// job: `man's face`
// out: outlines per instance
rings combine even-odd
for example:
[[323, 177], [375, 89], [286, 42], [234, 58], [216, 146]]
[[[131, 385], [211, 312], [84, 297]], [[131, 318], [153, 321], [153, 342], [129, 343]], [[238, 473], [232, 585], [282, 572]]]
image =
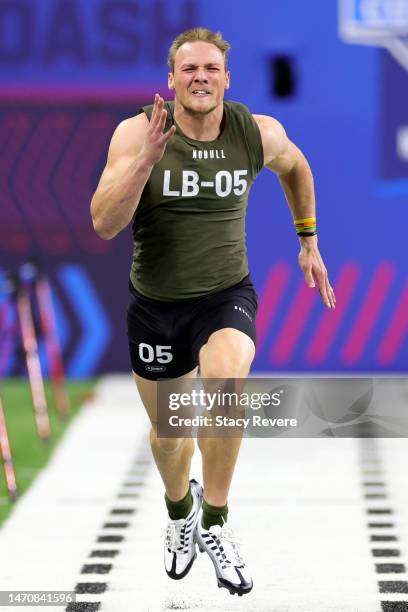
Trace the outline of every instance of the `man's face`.
[[174, 66], [174, 73], [169, 73], [168, 78], [169, 89], [174, 90], [176, 99], [188, 113], [196, 115], [204, 115], [209, 113], [222, 103], [225, 90], [229, 88], [230, 73], [225, 70], [223, 54], [214, 44], [198, 41], [184, 44], [176, 51]]

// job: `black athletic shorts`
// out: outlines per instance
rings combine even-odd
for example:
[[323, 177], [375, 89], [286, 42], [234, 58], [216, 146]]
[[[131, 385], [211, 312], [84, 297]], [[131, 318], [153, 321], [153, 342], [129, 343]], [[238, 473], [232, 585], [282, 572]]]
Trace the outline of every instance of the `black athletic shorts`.
[[226, 289], [201, 297], [175, 302], [157, 301], [144, 296], [137, 291], [129, 280], [130, 298], [127, 314], [127, 325], [130, 355], [133, 371], [142, 377], [152, 380], [179, 377], [194, 369], [198, 364], [199, 351], [213, 332], [226, 327], [234, 328], [244, 332], [256, 343], [255, 321], [257, 306], [257, 295], [249, 275], [236, 284]]

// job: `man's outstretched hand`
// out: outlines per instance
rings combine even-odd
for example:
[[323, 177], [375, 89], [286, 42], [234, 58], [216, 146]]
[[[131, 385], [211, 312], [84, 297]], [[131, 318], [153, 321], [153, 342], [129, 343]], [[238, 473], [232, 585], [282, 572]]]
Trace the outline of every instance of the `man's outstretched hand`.
[[317, 240], [308, 239], [308, 242], [302, 241], [301, 246], [301, 250], [298, 257], [299, 264], [304, 274], [306, 283], [312, 288], [317, 285], [323, 301], [328, 308], [335, 308], [336, 302], [334, 291], [330, 284], [327, 271], [317, 245]]
[[157, 94], [155, 96], [152, 115], [150, 120], [148, 129], [141, 149], [140, 156], [145, 162], [152, 166], [159, 162], [163, 157], [167, 143], [176, 131], [175, 125], [171, 126], [167, 132], [163, 131], [166, 123], [167, 111], [164, 107], [164, 101], [162, 97]]

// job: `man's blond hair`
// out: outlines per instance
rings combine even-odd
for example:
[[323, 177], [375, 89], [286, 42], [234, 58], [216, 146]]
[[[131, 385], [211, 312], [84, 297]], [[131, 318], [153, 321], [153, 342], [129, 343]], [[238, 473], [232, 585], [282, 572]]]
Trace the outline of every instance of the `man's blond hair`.
[[228, 53], [230, 48], [230, 44], [224, 40], [220, 32], [213, 32], [206, 28], [198, 27], [186, 31], [177, 36], [170, 47], [168, 55], [168, 65], [171, 72], [174, 72], [174, 61], [177, 50], [184, 44], [188, 42], [198, 42], [196, 41], [206, 42], [214, 45], [223, 53], [225, 69], [227, 70], [228, 58]]

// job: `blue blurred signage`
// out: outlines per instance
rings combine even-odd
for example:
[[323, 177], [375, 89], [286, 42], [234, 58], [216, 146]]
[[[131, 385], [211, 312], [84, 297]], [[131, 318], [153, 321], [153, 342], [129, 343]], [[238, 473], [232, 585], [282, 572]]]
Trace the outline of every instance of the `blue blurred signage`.
[[404, 69], [387, 53], [382, 53], [382, 82], [380, 116], [381, 120], [381, 133], [382, 141], [380, 167], [380, 179], [388, 182], [381, 185], [382, 191], [397, 196], [397, 192], [408, 193], [408, 108], [407, 104], [408, 94], [408, 72]]
[[92, 80], [133, 81], [140, 78], [145, 80], [162, 79], [166, 72], [164, 61], [170, 43], [178, 33], [197, 24], [198, 14], [198, 0], [174, 0], [170, 3], [162, 0], [73, 0], [0, 0], [0, 77], [2, 81], [65, 81], [70, 78], [87, 81]]

